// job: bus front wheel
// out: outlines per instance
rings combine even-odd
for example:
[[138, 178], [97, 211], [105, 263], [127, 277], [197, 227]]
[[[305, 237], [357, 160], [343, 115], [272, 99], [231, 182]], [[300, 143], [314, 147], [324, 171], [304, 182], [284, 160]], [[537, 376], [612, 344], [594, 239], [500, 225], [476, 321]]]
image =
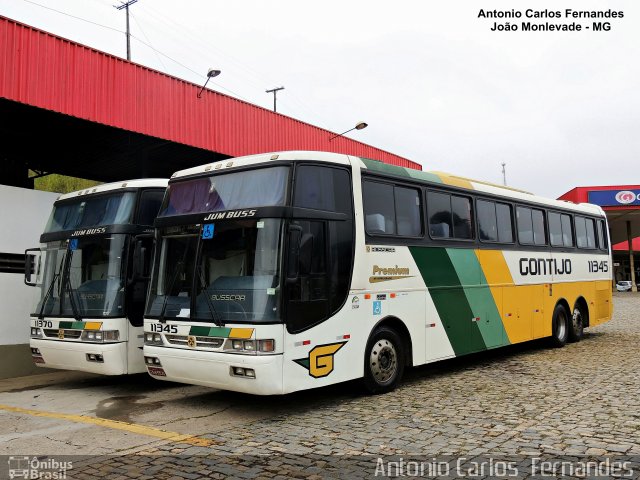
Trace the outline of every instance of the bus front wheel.
[[563, 305], [558, 304], [555, 308], [552, 319], [552, 335], [550, 339], [551, 346], [559, 348], [564, 346], [567, 342], [568, 338], [569, 322], [569, 317], [567, 311]]
[[385, 393], [394, 390], [399, 383], [403, 374], [405, 355], [403, 341], [396, 331], [388, 327], [382, 326], [374, 331], [367, 344], [364, 361], [365, 373], [363, 381], [365, 387], [369, 392], [374, 394]]

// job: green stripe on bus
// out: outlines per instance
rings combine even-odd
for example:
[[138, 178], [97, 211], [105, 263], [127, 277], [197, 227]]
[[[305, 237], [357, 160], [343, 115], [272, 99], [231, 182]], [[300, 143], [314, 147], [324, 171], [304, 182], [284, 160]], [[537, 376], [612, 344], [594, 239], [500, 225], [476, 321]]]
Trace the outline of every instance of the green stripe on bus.
[[80, 330], [84, 329], [85, 323], [83, 322], [61, 321], [59, 323], [59, 328], [62, 329], [76, 329]]
[[469, 249], [448, 249], [448, 254], [464, 288], [464, 292], [474, 317], [480, 319], [476, 323], [479, 329], [486, 347], [492, 348], [509, 343], [502, 321], [501, 317], [475, 252]]
[[402, 167], [391, 165], [374, 160], [363, 158], [361, 158], [362, 161], [369, 170], [376, 171], [398, 176], [406, 177], [410, 177], [408, 170]]
[[436, 183], [443, 183], [440, 177], [432, 173], [406, 168], [407, 171], [411, 177], [417, 179], [431, 182]]
[[189, 333], [189, 335], [198, 336], [220, 337], [224, 338], [228, 338], [232, 328], [219, 327], [197, 326], [191, 326]]
[[409, 249], [429, 290], [435, 306], [455, 354], [460, 355], [477, 351], [484, 350], [486, 346], [477, 324], [471, 321], [473, 317], [472, 311], [453, 264], [445, 248], [427, 247], [410, 247]]

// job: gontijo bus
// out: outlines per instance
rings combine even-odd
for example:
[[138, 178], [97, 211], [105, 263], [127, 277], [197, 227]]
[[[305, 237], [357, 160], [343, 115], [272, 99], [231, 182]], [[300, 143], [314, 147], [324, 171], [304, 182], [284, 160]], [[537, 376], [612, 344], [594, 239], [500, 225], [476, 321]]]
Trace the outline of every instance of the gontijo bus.
[[171, 179], [156, 224], [156, 251], [144, 324], [145, 338], [144, 354], [149, 373], [157, 378], [257, 394], [279, 394], [361, 378], [371, 392], [385, 392], [397, 386], [405, 367], [546, 337], [555, 347], [582, 338], [584, 328], [601, 324], [612, 317], [611, 258], [605, 213], [597, 206], [544, 199], [527, 193], [449, 175], [411, 170], [347, 155], [313, 152], [286, 152], [230, 159], [178, 172]]
[[153, 222], [158, 212], [167, 183], [167, 179], [146, 179], [111, 183], [60, 196], [55, 203], [49, 220], [41, 237], [42, 247], [27, 250], [27, 264], [25, 268], [25, 283], [39, 287], [39, 298], [30, 319], [32, 357], [36, 365], [45, 367], [76, 370], [113, 375], [144, 372], [145, 368], [142, 354], [144, 306], [148, 284], [153, 237]]

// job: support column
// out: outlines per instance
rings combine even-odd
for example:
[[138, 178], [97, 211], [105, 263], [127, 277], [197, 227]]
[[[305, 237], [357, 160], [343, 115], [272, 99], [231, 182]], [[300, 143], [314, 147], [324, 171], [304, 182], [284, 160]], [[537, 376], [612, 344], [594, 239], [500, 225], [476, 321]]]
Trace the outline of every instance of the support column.
[[635, 273], [634, 254], [632, 240], [631, 229], [631, 225], [630, 221], [626, 221], [627, 233], [627, 238], [629, 254], [630, 269], [632, 286], [632, 292], [637, 292]]

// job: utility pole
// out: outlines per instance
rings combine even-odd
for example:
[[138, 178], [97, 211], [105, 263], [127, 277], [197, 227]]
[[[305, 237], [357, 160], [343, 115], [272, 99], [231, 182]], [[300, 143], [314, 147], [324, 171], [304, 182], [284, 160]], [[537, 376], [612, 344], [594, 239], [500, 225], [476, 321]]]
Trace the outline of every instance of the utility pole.
[[503, 184], [505, 186], [507, 185], [506, 178], [506, 168], [505, 170], [506, 163], [503, 162], [501, 165], [502, 165]]
[[128, 62], [131, 60], [130, 39], [130, 33], [129, 10], [129, 6], [135, 4], [139, 0], [128, 0], [120, 4], [122, 5], [113, 5], [118, 10], [125, 9], [126, 13], [126, 37], [127, 57]]
[[277, 91], [283, 90], [285, 87], [281, 86], [283, 87], [279, 87], [268, 90], [266, 90], [266, 93], [273, 93], [274, 97], [274, 102], [273, 111], [276, 112], [276, 97]]

